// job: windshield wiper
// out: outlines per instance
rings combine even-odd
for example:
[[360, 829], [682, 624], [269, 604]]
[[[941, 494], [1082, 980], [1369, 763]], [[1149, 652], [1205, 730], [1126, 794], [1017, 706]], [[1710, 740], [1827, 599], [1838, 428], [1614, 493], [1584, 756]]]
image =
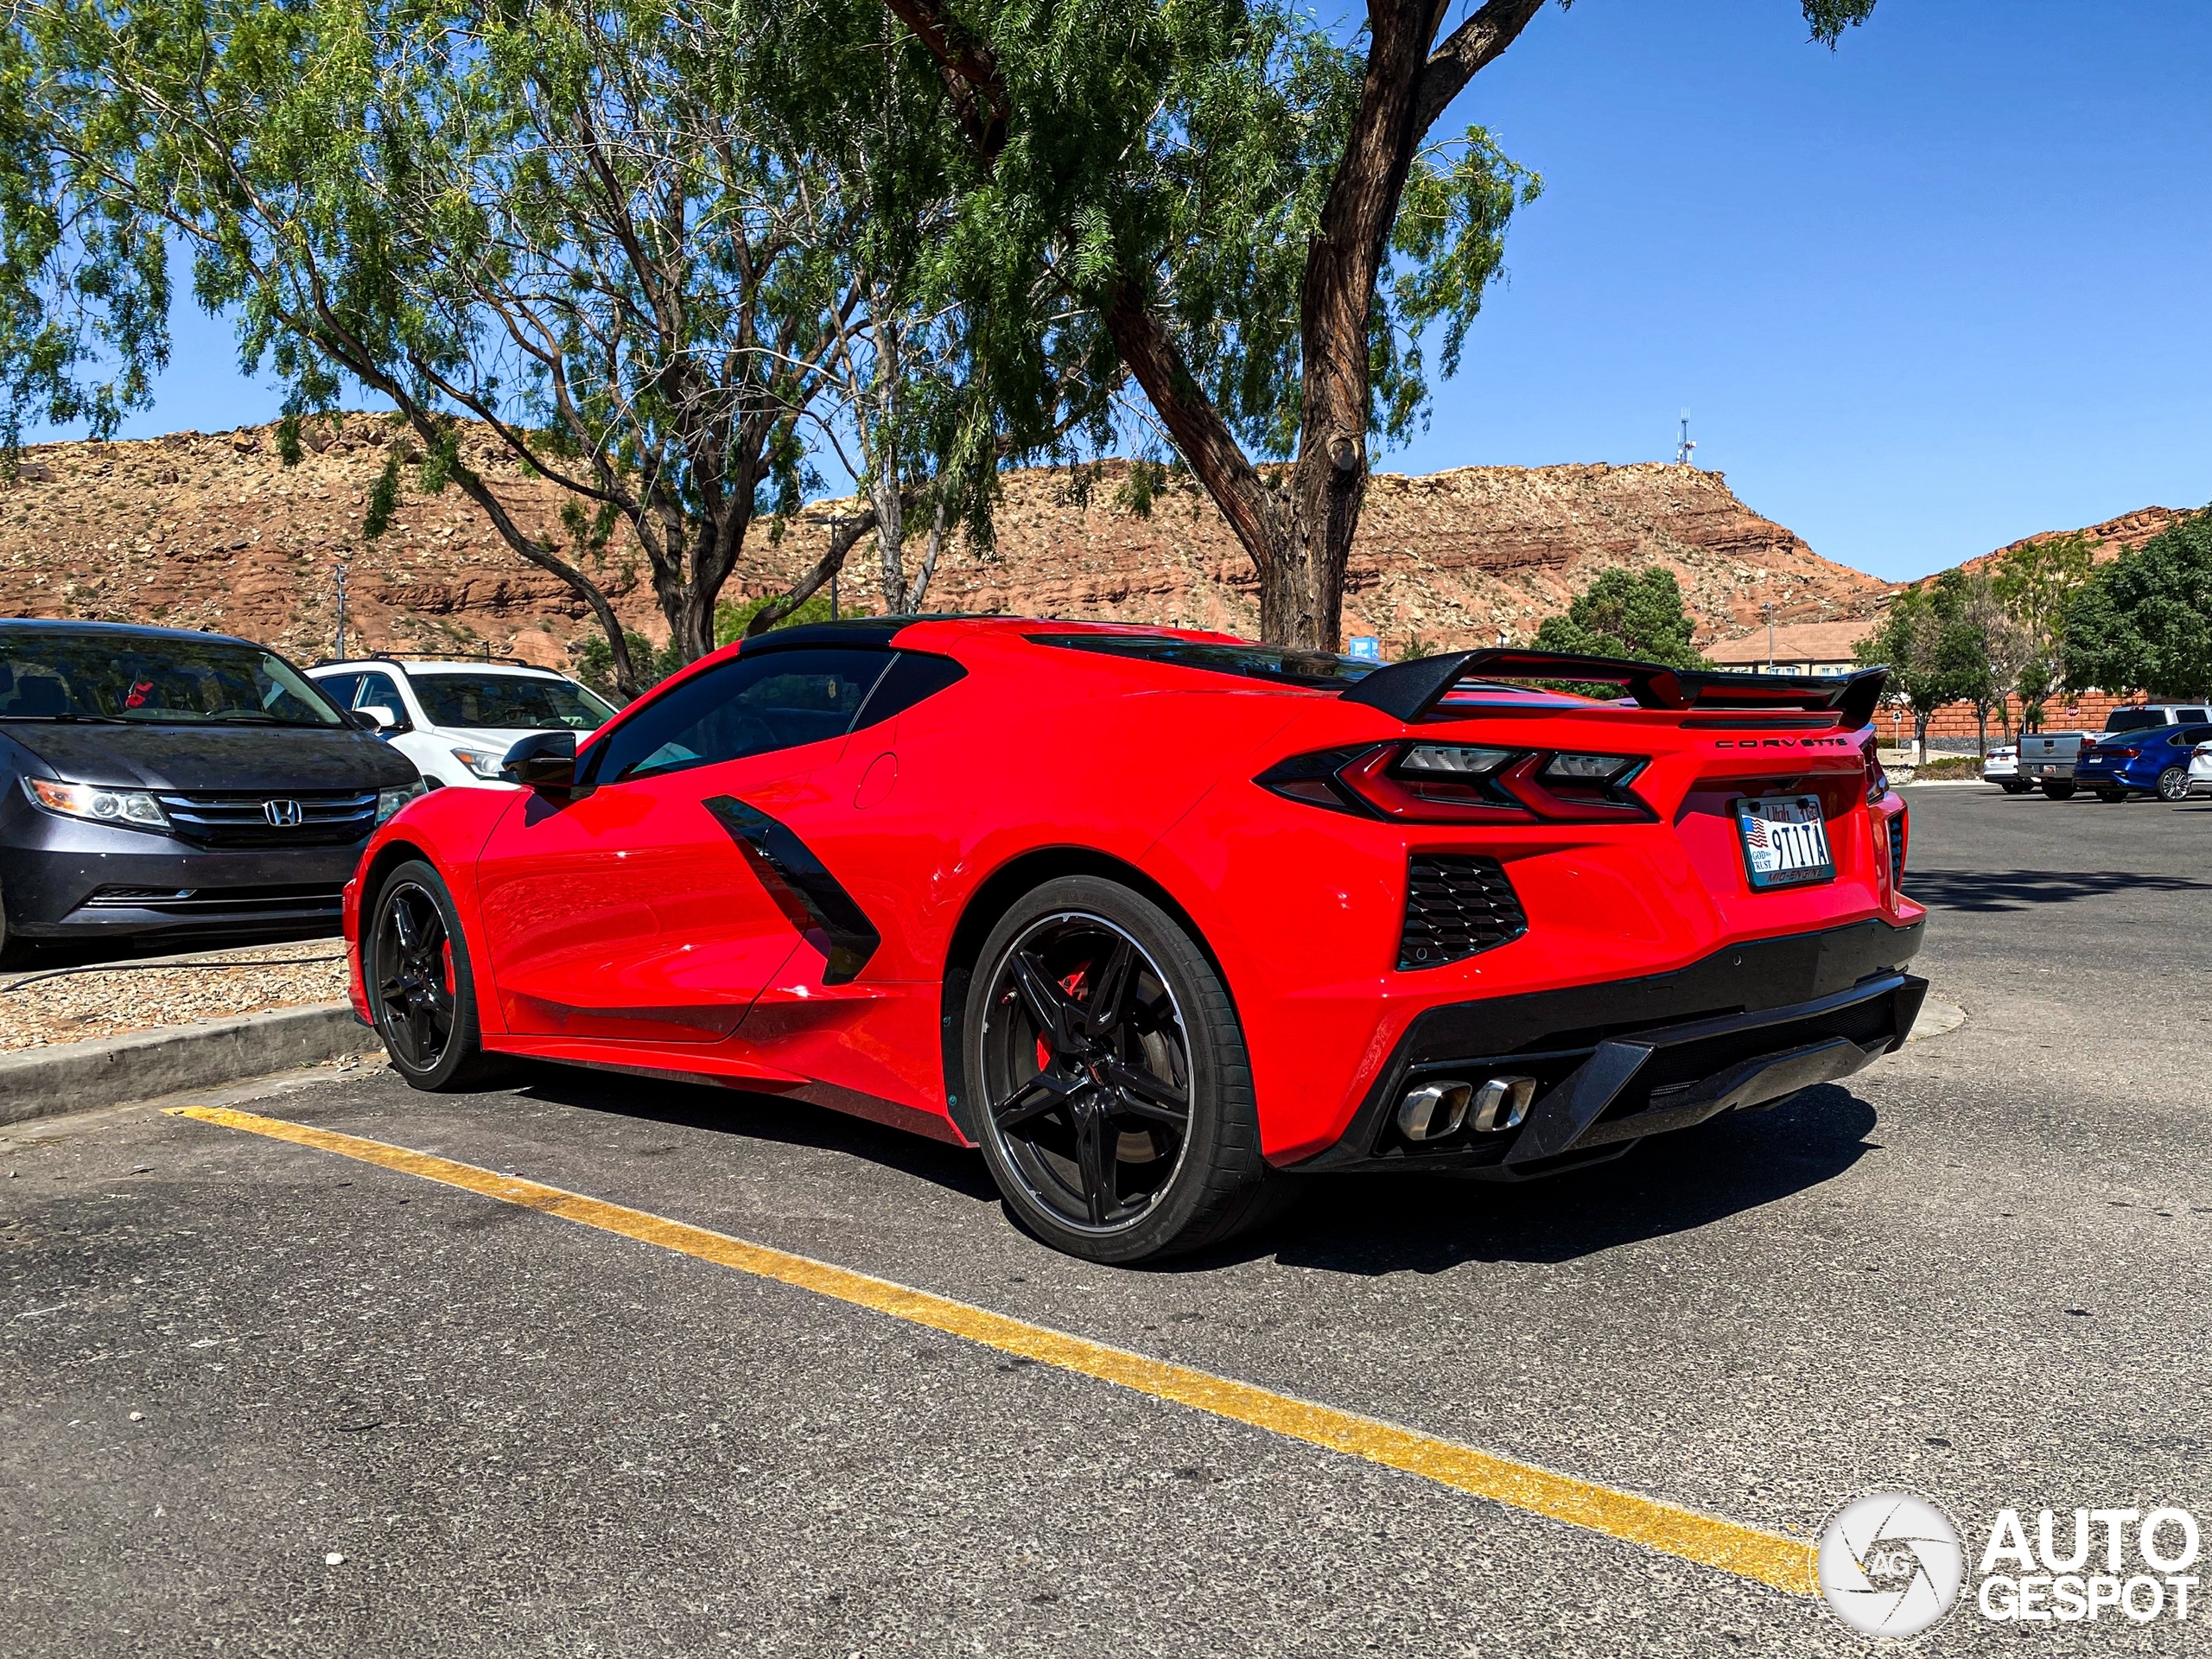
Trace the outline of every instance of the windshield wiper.
[[97, 723], [125, 724], [130, 722], [118, 716], [96, 714], [75, 714], [37, 715], [0, 713], [0, 720], [70, 723]]

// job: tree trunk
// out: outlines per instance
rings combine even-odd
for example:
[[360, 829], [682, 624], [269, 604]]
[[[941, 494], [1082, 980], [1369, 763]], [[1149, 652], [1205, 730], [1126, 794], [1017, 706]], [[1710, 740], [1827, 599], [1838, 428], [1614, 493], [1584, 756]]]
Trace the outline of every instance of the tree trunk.
[[1988, 750], [1986, 741], [1986, 721], [1989, 706], [1986, 703], [1977, 703], [1978, 752], [1986, 757]]
[[875, 510], [884, 613], [902, 614], [907, 607], [903, 562], [904, 525], [898, 449], [898, 389], [900, 370], [897, 325], [884, 316], [880, 306], [875, 368], [877, 435], [866, 458], [870, 468], [868, 497]]

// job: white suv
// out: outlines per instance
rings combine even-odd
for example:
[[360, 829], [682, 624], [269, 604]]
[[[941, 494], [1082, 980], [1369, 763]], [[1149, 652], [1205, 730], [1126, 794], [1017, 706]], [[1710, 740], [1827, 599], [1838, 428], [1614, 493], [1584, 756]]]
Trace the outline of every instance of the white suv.
[[340, 707], [369, 715], [393, 747], [411, 760], [429, 785], [511, 788], [498, 774], [505, 753], [519, 739], [537, 732], [594, 730], [616, 711], [605, 699], [559, 673], [524, 664], [478, 660], [406, 660], [376, 658], [320, 664], [306, 671]]

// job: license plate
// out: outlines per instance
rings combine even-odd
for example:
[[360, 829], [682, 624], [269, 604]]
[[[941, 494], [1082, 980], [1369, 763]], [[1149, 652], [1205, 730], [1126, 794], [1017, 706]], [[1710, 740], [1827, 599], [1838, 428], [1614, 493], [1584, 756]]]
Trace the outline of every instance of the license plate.
[[1750, 883], [1756, 891], [1830, 880], [1836, 874], [1826, 834], [1821, 803], [1817, 795], [1740, 799], [1737, 805], [1738, 822]]

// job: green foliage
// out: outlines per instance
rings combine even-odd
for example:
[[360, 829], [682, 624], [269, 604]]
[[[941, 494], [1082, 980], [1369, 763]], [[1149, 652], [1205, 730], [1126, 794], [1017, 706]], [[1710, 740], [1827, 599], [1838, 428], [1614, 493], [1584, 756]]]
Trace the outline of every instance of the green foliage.
[[1690, 670], [1711, 666], [1690, 643], [1695, 625], [1687, 611], [1676, 577], [1664, 567], [1652, 566], [1635, 573], [1618, 569], [1603, 571], [1564, 614], [1546, 619], [1532, 640], [1535, 649], [1627, 659]]
[[2212, 508], [2186, 518], [2103, 567], [2074, 594], [2066, 614], [2066, 684], [2072, 689], [2102, 688], [2111, 692], [2142, 688], [2158, 696], [2200, 698], [2212, 693]]
[[427, 446], [418, 475], [418, 488], [426, 495], [440, 494], [463, 469], [459, 458], [457, 433], [451, 423], [440, 423]]
[[386, 463], [368, 494], [363, 524], [363, 537], [371, 542], [378, 539], [389, 529], [398, 502], [401, 474], [401, 460], [396, 447], [389, 454]]
[[[747, 627], [756, 615], [775, 601], [775, 596], [768, 595], [742, 601], [726, 601], [716, 607], [715, 637], [718, 648], [746, 637]], [[832, 621], [830, 598], [826, 592], [817, 592], [788, 615], [773, 624], [772, 627]], [[849, 616], [855, 613], [848, 606], [840, 613]]]
[[643, 633], [626, 629], [624, 636], [637, 684], [633, 691], [626, 692], [615, 680], [612, 648], [603, 634], [594, 632], [585, 636], [575, 649], [573, 671], [576, 680], [619, 703], [648, 690], [684, 665], [685, 658], [672, 646], [656, 649]]
[[1140, 457], [1132, 461], [1124, 480], [1116, 492], [1114, 504], [1117, 509], [1140, 518], [1148, 518], [1155, 499], [1167, 486], [1168, 468], [1162, 463]]
[[300, 436], [301, 423], [298, 414], [288, 413], [280, 419], [276, 432], [276, 443], [281, 464], [288, 467], [299, 465], [304, 455]]

